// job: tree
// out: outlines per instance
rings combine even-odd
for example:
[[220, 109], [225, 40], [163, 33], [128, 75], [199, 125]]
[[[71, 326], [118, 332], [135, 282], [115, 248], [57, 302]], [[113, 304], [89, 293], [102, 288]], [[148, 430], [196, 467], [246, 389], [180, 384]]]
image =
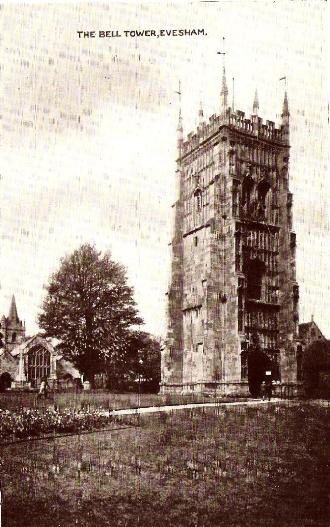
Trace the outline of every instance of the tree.
[[125, 353], [126, 346], [132, 327], [144, 323], [138, 314], [133, 296], [133, 289], [127, 285], [125, 268], [112, 260], [109, 253], [102, 254], [89, 244], [84, 244], [69, 256], [61, 260], [61, 265], [58, 271], [51, 276], [50, 281], [46, 288], [47, 294], [37, 321], [47, 337], [55, 337], [61, 341], [61, 348], [66, 358], [74, 363], [79, 370], [93, 383], [94, 375], [107, 369]]
[[137, 383], [140, 381], [144, 391], [157, 392], [159, 388], [161, 367], [161, 341], [150, 334], [140, 330], [130, 331], [125, 342], [123, 353], [117, 355], [114, 361], [108, 363], [108, 381], [110, 389], [126, 390], [131, 388], [138, 389]]
[[320, 388], [320, 378], [322, 373], [330, 372], [330, 346], [328, 341], [324, 339], [319, 339], [314, 341], [305, 348], [303, 352], [302, 365], [303, 379], [306, 395], [311, 397], [318, 394], [317, 393]]

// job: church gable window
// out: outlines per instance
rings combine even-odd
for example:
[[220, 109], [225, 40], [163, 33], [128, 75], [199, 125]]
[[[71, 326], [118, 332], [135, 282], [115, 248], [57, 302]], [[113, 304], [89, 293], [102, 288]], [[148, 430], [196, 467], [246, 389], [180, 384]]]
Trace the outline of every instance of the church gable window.
[[43, 377], [48, 377], [50, 374], [50, 355], [49, 351], [42, 347], [35, 347], [29, 351], [27, 360], [28, 366], [28, 380], [33, 383], [39, 380]]

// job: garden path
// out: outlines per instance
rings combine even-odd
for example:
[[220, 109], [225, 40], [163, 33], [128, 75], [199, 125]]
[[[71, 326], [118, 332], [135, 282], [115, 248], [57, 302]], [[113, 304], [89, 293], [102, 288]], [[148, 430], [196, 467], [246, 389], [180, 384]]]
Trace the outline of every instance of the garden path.
[[[162, 406], [145, 407], [126, 409], [122, 409], [114, 410], [110, 413], [113, 415], [129, 415], [144, 414], [162, 412], [167, 412], [175, 410], [185, 409], [189, 409], [207, 407], [221, 407], [244, 406], [255, 406], [268, 404], [278, 404], [289, 405], [297, 404], [297, 401], [290, 400], [277, 398], [272, 398], [271, 401], [258, 399], [255, 399], [247, 401], [221, 402], [195, 403], [191, 403], [174, 405]], [[108, 412], [103, 412], [108, 415]]]

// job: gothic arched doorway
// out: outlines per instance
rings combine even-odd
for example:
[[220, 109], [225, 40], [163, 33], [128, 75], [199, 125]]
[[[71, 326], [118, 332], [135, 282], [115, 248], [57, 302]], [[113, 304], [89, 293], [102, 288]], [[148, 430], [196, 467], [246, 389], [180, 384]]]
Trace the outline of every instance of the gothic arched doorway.
[[12, 380], [11, 375], [7, 372], [5, 372], [0, 375], [0, 392], [4, 392], [5, 391], [12, 386], [11, 385]]

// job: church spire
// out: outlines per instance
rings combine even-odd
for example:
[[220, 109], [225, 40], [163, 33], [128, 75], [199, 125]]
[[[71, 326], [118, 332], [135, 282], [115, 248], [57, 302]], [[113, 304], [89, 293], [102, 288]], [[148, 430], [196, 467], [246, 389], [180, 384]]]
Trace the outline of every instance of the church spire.
[[257, 90], [256, 88], [255, 95], [253, 105], [253, 113], [254, 115], [258, 115], [259, 107], [259, 103]]
[[13, 294], [12, 298], [9, 313], [8, 319], [13, 322], [17, 322], [19, 321], [16, 304], [15, 297]]

